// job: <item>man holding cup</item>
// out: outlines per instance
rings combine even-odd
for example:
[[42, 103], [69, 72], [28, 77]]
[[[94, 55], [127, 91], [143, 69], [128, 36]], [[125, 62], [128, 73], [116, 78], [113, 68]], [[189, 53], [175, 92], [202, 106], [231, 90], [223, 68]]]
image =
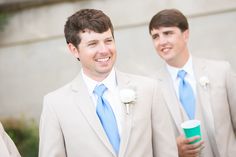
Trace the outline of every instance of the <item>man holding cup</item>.
[[[195, 157], [199, 156], [204, 157], [235, 157], [236, 151], [236, 140], [235, 136], [236, 130], [236, 98], [234, 95], [236, 92], [236, 75], [231, 69], [230, 65], [224, 61], [215, 61], [193, 57], [189, 52], [187, 45], [189, 36], [188, 22], [186, 18], [179, 10], [173, 9], [165, 9], [153, 16], [149, 24], [149, 32], [152, 38], [156, 50], [159, 56], [166, 62], [166, 66], [160, 70], [157, 76], [162, 88], [163, 94], [172, 117], [172, 121], [175, 129], [176, 140], [180, 157]], [[183, 135], [183, 129], [186, 134], [193, 125], [194, 124], [182, 124], [183, 122], [192, 123], [187, 120], [194, 120], [198, 119], [201, 123], [201, 130], [199, 129], [200, 123], [194, 125], [200, 132], [195, 136], [188, 138], [188, 134]]]

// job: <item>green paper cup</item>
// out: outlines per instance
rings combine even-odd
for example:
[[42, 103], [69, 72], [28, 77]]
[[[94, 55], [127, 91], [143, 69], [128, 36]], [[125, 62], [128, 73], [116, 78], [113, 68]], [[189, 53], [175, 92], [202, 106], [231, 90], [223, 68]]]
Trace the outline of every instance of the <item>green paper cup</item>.
[[201, 136], [200, 121], [198, 120], [190, 120], [183, 122], [181, 125], [182, 128], [184, 132], [186, 138], [190, 138], [194, 136], [200, 136], [200, 138], [190, 143], [191, 144], [193, 144], [197, 142], [201, 141]]

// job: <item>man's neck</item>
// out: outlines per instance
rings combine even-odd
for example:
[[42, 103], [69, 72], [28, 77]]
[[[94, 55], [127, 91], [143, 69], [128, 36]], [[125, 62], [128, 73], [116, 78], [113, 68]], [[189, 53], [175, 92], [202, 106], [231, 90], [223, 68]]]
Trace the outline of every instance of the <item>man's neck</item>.
[[190, 57], [190, 54], [187, 52], [185, 55], [181, 56], [178, 57], [180, 58], [174, 59], [171, 61], [171, 59], [168, 63], [167, 61], [167, 64], [173, 67], [180, 68], [181, 68], [186, 64]]

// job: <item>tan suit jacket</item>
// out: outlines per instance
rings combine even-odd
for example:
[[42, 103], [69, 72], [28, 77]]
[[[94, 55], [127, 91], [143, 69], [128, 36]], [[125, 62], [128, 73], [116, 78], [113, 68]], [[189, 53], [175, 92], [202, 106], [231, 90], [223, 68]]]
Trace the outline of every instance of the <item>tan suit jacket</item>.
[[[72, 82], [61, 88], [49, 94], [45, 98], [40, 123], [40, 140], [39, 157], [117, 157], [110, 143], [96, 114], [96, 110], [80, 73]], [[156, 85], [157, 81], [156, 81], [143, 77], [126, 74], [120, 72], [116, 72], [117, 81], [119, 89], [128, 88], [135, 89], [137, 98], [135, 104], [131, 106], [129, 114], [124, 114], [125, 121], [122, 127], [121, 141], [120, 146], [119, 157], [172, 157], [177, 156], [177, 151], [174, 134], [171, 123], [170, 123], [167, 109], [162, 100]], [[126, 112], [124, 104], [119, 104], [123, 106], [123, 111]]]
[[4, 130], [2, 125], [0, 122], [0, 157], [20, 157], [20, 155], [15, 145], [11, 139]]
[[[205, 136], [207, 145], [204, 149], [205, 152], [201, 156], [208, 157], [211, 155], [205, 155], [213, 153], [213, 157], [235, 157], [236, 153], [236, 139], [235, 137], [236, 129], [236, 74], [232, 70], [230, 66], [227, 62], [221, 61], [216, 61], [194, 58], [193, 56], [193, 69], [196, 81], [197, 99], [197, 108], [196, 119], [200, 119], [202, 121], [203, 139]], [[178, 137], [182, 132], [180, 125], [186, 117], [186, 113], [181, 111], [183, 110], [176, 95], [171, 78], [166, 68], [163, 68], [157, 75], [159, 81], [163, 91], [164, 98], [166, 102], [169, 112], [171, 113], [173, 125], [175, 126], [175, 133]], [[203, 86], [199, 81], [204, 75], [209, 79], [209, 83], [207, 86]]]

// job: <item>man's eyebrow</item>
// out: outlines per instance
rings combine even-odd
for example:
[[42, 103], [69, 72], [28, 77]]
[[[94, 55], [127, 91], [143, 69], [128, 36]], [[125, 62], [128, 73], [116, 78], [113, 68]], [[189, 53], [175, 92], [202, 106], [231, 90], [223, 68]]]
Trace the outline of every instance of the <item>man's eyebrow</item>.
[[158, 34], [160, 33], [155, 33], [150, 36], [154, 37], [155, 35], [155, 37], [160, 35]]
[[163, 33], [169, 32], [173, 32], [173, 30], [167, 30], [163, 31]]

